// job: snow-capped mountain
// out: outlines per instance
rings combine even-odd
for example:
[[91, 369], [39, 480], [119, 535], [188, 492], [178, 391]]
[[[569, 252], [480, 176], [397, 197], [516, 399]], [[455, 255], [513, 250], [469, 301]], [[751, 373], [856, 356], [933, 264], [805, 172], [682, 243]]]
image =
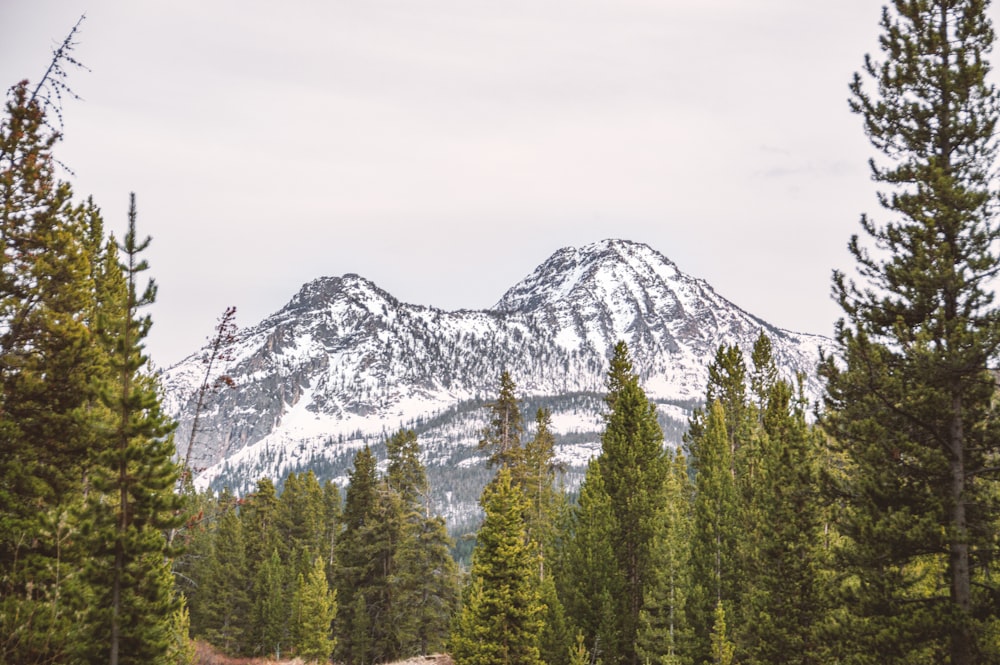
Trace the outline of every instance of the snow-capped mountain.
[[[357, 448], [367, 443], [375, 447], [402, 425], [417, 430], [435, 492], [436, 507], [454, 520], [469, 512], [487, 475], [475, 447], [486, 417], [482, 404], [496, 396], [500, 371], [508, 370], [525, 400], [523, 412], [529, 424], [538, 405], [552, 410], [560, 457], [577, 473], [598, 447], [605, 377], [610, 351], [619, 339], [627, 343], [647, 394], [658, 404], [668, 443], [678, 443], [691, 408], [704, 396], [707, 368], [720, 344], [738, 344], [747, 354], [762, 329], [772, 338], [776, 360], [784, 372], [814, 376], [819, 348], [827, 339], [777, 329], [719, 296], [706, 282], [685, 275], [671, 261], [646, 245], [620, 240], [607, 240], [582, 247], [561, 249], [507, 292], [491, 310], [454, 312], [403, 303], [357, 274], [319, 278], [303, 286], [285, 307], [258, 324], [239, 331], [230, 360], [212, 371], [232, 378], [236, 386], [211, 394], [201, 412], [190, 460], [202, 484], [227, 484], [238, 493], [251, 490], [259, 477], [283, 478], [288, 471], [312, 468], [321, 476], [343, 479]], [[169, 408], [178, 417], [177, 447], [183, 450], [190, 436], [197, 389], [206, 380], [203, 349], [164, 373]]]

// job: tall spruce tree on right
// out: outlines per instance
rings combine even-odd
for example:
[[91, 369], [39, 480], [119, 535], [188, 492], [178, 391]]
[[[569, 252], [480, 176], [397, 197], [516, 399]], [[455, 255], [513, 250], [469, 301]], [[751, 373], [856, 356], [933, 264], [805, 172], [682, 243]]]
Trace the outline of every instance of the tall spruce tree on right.
[[886, 221], [860, 217], [869, 244], [853, 236], [849, 247], [858, 264], [858, 281], [835, 272], [833, 290], [846, 316], [837, 323], [835, 355], [825, 358], [821, 370], [827, 385], [823, 423], [843, 449], [847, 467], [830, 488], [844, 509], [838, 512], [845, 545], [839, 552], [845, 577], [842, 624], [853, 648], [852, 659], [877, 653], [880, 662], [946, 662], [955, 665], [996, 661], [997, 591], [986, 570], [995, 551], [995, 494], [1000, 443], [993, 406], [997, 393], [995, 368], [1000, 340], [1000, 317], [989, 282], [1000, 272], [994, 163], [998, 97], [987, 76], [994, 33], [987, 15], [988, 0], [894, 0], [882, 12], [881, 60], [866, 56], [864, 69], [875, 85], [871, 93], [858, 73], [851, 84], [851, 109], [863, 117], [865, 130], [879, 156], [870, 162]]

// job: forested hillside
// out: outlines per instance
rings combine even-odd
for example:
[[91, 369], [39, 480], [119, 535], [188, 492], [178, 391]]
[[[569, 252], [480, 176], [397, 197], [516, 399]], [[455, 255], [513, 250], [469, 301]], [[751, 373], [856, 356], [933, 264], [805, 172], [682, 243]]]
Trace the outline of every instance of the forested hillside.
[[[463, 549], [450, 539], [433, 506], [418, 434], [407, 427], [386, 434], [378, 456], [369, 445], [355, 449], [343, 487], [304, 471], [255, 479], [252, 493], [195, 491], [189, 454], [178, 451], [157, 380], [143, 352], [157, 286], [148, 279], [136, 195], [121, 203], [127, 230], [121, 239], [105, 233], [103, 211], [57, 176], [58, 119], [74, 33], [69, 34], [39, 85], [21, 82], [8, 90], [0, 138], [0, 663], [192, 664], [199, 658], [194, 638], [227, 655], [366, 665], [446, 651], [457, 665], [834, 664], [999, 663], [1000, 429], [996, 416], [1000, 318], [993, 289], [999, 272], [995, 140], [1000, 102], [986, 60], [996, 39], [981, 0], [894, 0], [882, 15], [881, 59], [870, 57], [851, 85], [851, 101], [877, 154], [871, 164], [885, 221], [862, 215], [862, 234], [849, 241], [857, 273], [835, 272], [832, 286], [843, 310], [832, 351], [821, 359], [822, 403], [807, 399], [807, 376], [782, 374], [772, 338], [763, 331], [748, 350], [729, 342], [713, 348], [700, 408], [693, 409], [679, 447], [668, 446], [638, 358], [624, 340], [611, 345], [596, 412], [600, 441], [575, 493], [564, 491], [550, 409], [527, 405], [511, 372], [497, 371], [494, 390], [477, 411], [481, 522]], [[470, 553], [460, 566], [452, 552]]]

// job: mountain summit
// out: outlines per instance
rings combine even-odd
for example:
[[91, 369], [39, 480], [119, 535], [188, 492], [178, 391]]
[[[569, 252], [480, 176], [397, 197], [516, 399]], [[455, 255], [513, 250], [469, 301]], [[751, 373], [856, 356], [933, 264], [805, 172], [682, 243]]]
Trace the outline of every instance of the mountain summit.
[[[638, 366], [651, 364], [663, 366], [675, 363], [677, 354], [692, 352], [697, 356], [713, 356], [719, 344], [753, 340], [762, 329], [774, 337], [805, 338], [782, 331], [747, 313], [721, 297], [705, 282], [682, 273], [674, 263], [647, 245], [621, 240], [606, 240], [579, 248], [566, 248], [557, 252], [500, 299], [493, 311], [544, 317], [560, 330], [559, 341], [562, 348], [573, 349], [587, 345], [605, 355], [619, 338], [627, 342]], [[694, 389], [664, 386], [665, 395], [698, 397], [705, 388], [699, 384]], [[646, 366], [647, 376], [657, 373]]]
[[[490, 310], [449, 312], [402, 302], [357, 274], [309, 281], [280, 311], [239, 332], [232, 359], [217, 371], [234, 379], [236, 387], [211, 395], [201, 412], [191, 465], [201, 470], [200, 483], [229, 484], [236, 492], [249, 491], [259, 476], [283, 477], [288, 471], [313, 468], [329, 476], [342, 477], [359, 445], [379, 445], [386, 435], [405, 425], [418, 431], [430, 475], [481, 465], [474, 448], [484, 421], [482, 404], [495, 396], [500, 372], [509, 371], [525, 401], [524, 415], [530, 422], [534, 406], [545, 404], [552, 412], [558, 452], [571, 467], [582, 467], [599, 442], [605, 374], [611, 350], [619, 339], [628, 345], [646, 392], [658, 405], [668, 440], [678, 443], [691, 409], [704, 395], [708, 367], [720, 344], [737, 344], [747, 354], [762, 329], [772, 338], [775, 358], [783, 373], [814, 376], [822, 337], [780, 330], [723, 299], [706, 282], [686, 275], [663, 255], [644, 244], [608, 239], [581, 247], [560, 249], [510, 290]], [[201, 350], [165, 372], [168, 403], [179, 420], [178, 442], [189, 439], [195, 408], [193, 396], [205, 378]], [[806, 384], [817, 390], [814, 377]]]

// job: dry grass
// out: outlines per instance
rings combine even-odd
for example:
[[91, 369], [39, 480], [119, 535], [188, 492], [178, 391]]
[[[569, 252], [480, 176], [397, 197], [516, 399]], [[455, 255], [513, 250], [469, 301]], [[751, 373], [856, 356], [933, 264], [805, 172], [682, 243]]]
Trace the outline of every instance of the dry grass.
[[305, 665], [301, 659], [281, 660], [275, 660], [271, 658], [260, 658], [230, 657], [218, 651], [206, 642], [196, 641], [195, 665]]
[[402, 661], [398, 661], [388, 665], [454, 665], [454, 662], [448, 654], [435, 654], [432, 655], [417, 657]]
[[[275, 660], [271, 658], [247, 658], [229, 657], [219, 652], [206, 642], [196, 641], [196, 650], [195, 665], [308, 665], [302, 660], [297, 658], [285, 660]], [[447, 654], [437, 654], [412, 658], [387, 665], [454, 665], [453, 660]]]

